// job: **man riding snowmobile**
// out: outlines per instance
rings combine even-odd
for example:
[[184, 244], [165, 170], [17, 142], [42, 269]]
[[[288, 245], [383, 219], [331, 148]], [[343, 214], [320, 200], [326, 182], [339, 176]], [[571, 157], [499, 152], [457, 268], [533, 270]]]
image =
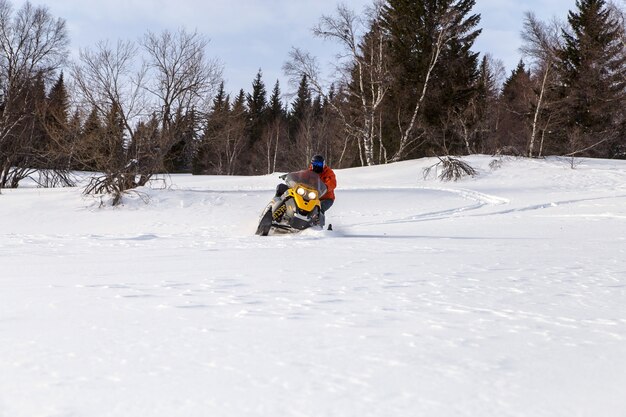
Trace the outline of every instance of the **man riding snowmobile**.
[[325, 166], [324, 159], [321, 155], [316, 155], [312, 159], [308, 170], [294, 172], [280, 176], [286, 182], [277, 186], [275, 196], [270, 202], [262, 214], [256, 234], [266, 236], [272, 231], [298, 231], [314, 226], [323, 226], [325, 222], [324, 212], [330, 208], [334, 201], [334, 190], [336, 186], [336, 178], [334, 173], [329, 167]]
[[326, 165], [323, 155], [316, 155], [311, 159], [311, 163], [308, 169], [320, 175], [320, 179], [325, 183], [327, 190], [325, 194], [320, 197], [322, 213], [325, 213], [333, 205], [335, 198], [334, 191], [337, 185], [335, 173], [331, 168]]

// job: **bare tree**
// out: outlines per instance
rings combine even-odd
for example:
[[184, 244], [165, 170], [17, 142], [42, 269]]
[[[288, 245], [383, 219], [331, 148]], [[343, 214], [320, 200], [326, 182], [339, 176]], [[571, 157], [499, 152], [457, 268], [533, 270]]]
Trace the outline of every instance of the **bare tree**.
[[163, 153], [167, 153], [181, 134], [177, 125], [174, 121], [177, 114], [186, 114], [193, 109], [207, 110], [209, 100], [221, 81], [222, 67], [216, 60], [207, 60], [205, 51], [209, 41], [197, 32], [188, 33], [184, 29], [180, 29], [175, 33], [164, 31], [159, 34], [148, 32], [141, 43], [148, 56], [149, 80], [144, 86], [156, 100], [153, 104], [155, 108], [154, 112], [161, 120], [161, 139], [160, 147]]
[[224, 128], [215, 135], [209, 139], [212, 148], [216, 158], [211, 158], [211, 163], [214, 169], [213, 173], [224, 175], [235, 175], [239, 167], [239, 160], [245, 146], [246, 136], [246, 121], [239, 113], [235, 113], [228, 116], [228, 120]]
[[263, 132], [262, 139], [259, 143], [258, 148], [258, 152], [264, 154], [266, 166], [266, 173], [269, 174], [276, 171], [277, 167], [279, 153], [281, 148], [282, 142], [287, 135], [287, 127], [282, 118], [276, 117], [267, 125]]
[[[103, 171], [103, 175], [94, 180], [95, 184], [88, 186], [85, 192], [111, 192], [114, 196], [114, 204], [119, 202], [122, 194], [128, 189], [145, 184], [154, 173], [154, 152], [140, 152], [147, 161], [138, 161], [139, 152], [133, 157], [128, 151], [131, 144], [149, 147], [154, 145], [146, 140], [139, 140], [136, 134], [137, 123], [145, 113], [147, 106], [144, 85], [146, 67], [136, 62], [138, 48], [134, 43], [127, 41], [118, 41], [114, 47], [107, 42], [98, 42], [94, 50], [81, 49], [78, 62], [72, 65], [71, 70], [81, 100], [86, 107], [95, 109], [101, 120], [107, 120], [116, 130], [103, 135], [101, 141], [108, 143], [104, 148], [108, 154], [102, 158], [99, 168]], [[142, 139], [155, 136], [142, 134]]]
[[[527, 153], [529, 157], [533, 157], [538, 133], [540, 129], [540, 116], [546, 106], [546, 96], [548, 88], [555, 82], [556, 72], [554, 67], [557, 57], [557, 51], [561, 48], [559, 34], [562, 29], [560, 24], [555, 20], [550, 26], [538, 20], [532, 12], [526, 12], [524, 20], [524, 27], [522, 33], [522, 38], [524, 43], [521, 49], [523, 53], [533, 59], [536, 67], [536, 73], [540, 75], [541, 80], [539, 85], [537, 101], [534, 110], [530, 140], [529, 140]], [[544, 132], [541, 139], [540, 148], [537, 156], [541, 156], [543, 148], [543, 144]], [[547, 130], [547, 125], [545, 125], [543, 131]], [[551, 118], [547, 117], [548, 123]]]
[[342, 120], [344, 129], [348, 136], [357, 138], [365, 156], [365, 164], [370, 165], [375, 164], [375, 140], [377, 136], [376, 121], [380, 107], [389, 89], [389, 72], [386, 57], [386, 44], [380, 22], [382, 2], [377, 0], [373, 7], [367, 10], [367, 19], [362, 19], [344, 5], [339, 5], [335, 16], [323, 16], [313, 30], [314, 35], [323, 39], [335, 41], [339, 43], [343, 51], [338, 57], [340, 61], [338, 69], [349, 98], [357, 102], [356, 117], [349, 115], [354, 108], [344, 109], [333, 100], [329, 100], [326, 90], [320, 80], [317, 64], [309, 54], [296, 48], [290, 53], [290, 61], [284, 65], [285, 72], [294, 79], [298, 79], [306, 75], [316, 93], [326, 99]]
[[23, 136], [24, 120], [35, 112], [29, 104], [32, 84], [35, 77], [41, 77], [45, 80], [50, 78], [65, 60], [67, 54], [68, 38], [64, 20], [54, 18], [45, 7], [34, 7], [27, 1], [14, 15], [11, 3], [6, 0], [0, 0], [0, 189], [11, 183], [17, 186], [17, 181], [11, 178], [11, 172], [21, 155], [29, 149], [30, 145], [20, 140]]
[[108, 41], [101, 41], [97, 43], [94, 50], [88, 49], [81, 49], [79, 53], [79, 62], [72, 64], [71, 71], [74, 80], [78, 88], [78, 92], [83, 104], [96, 109], [99, 115], [104, 118], [114, 105], [118, 106], [123, 125], [129, 139], [132, 140], [134, 135], [134, 122], [146, 113], [147, 103], [144, 87], [147, 66], [136, 63], [138, 48], [133, 42], [119, 40], [115, 46], [111, 46]]

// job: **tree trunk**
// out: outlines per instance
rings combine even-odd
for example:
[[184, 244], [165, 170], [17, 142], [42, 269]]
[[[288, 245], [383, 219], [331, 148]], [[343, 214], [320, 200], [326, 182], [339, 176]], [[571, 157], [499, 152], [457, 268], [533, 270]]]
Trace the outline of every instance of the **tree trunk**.
[[[545, 69], [537, 105], [535, 111], [533, 120], [531, 137], [529, 145], [528, 156], [532, 159], [534, 148], [538, 126], [537, 128], [539, 115], [543, 102], [543, 98], [547, 81], [549, 71], [550, 63], [548, 62]], [[542, 146], [543, 144], [543, 135], [542, 136]]]
[[437, 63], [443, 46], [446, 40], [446, 28], [444, 27], [439, 33], [427, 72], [423, 84], [421, 94], [415, 105], [413, 113], [408, 126], [402, 133], [400, 139], [399, 147], [395, 154], [391, 159], [391, 162], [397, 162], [403, 157], [409, 146], [413, 141], [410, 139], [417, 120], [417, 117], [420, 111], [426, 95], [432, 73]]

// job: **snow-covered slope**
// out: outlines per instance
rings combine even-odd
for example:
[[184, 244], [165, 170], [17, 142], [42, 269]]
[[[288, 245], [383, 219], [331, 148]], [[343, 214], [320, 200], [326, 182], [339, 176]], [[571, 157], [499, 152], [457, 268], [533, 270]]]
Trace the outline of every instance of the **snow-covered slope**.
[[581, 416], [624, 417], [626, 411], [626, 162], [578, 159], [573, 170], [569, 160], [505, 160], [498, 170], [489, 170], [490, 157], [478, 156], [467, 159], [481, 174], [452, 184], [423, 178], [423, 169], [436, 161], [428, 159], [368, 168], [338, 170], [337, 201], [327, 216], [336, 230], [264, 238], [253, 235], [258, 217], [278, 182], [278, 174], [259, 177], [169, 177], [166, 188], [143, 189], [126, 199], [123, 208], [99, 207], [99, 200], [83, 197], [78, 189], [3, 189], [0, 199], [0, 417], [65, 416], [222, 416], [347, 416], [494, 416]]

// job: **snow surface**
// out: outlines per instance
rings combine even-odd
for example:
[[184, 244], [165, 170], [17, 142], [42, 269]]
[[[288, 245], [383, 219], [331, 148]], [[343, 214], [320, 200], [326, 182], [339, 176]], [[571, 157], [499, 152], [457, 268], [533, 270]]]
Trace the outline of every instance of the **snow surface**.
[[273, 417], [390, 416], [531, 416], [626, 416], [626, 162], [581, 159], [573, 170], [569, 159], [504, 160], [500, 169], [490, 170], [491, 157], [478, 156], [466, 158], [481, 174], [452, 184], [423, 177], [423, 169], [435, 163], [432, 158], [367, 168], [338, 170], [337, 200], [327, 217], [336, 230], [266, 237], [254, 236], [259, 214], [271, 197], [279, 174], [257, 177], [174, 176], [126, 198], [123, 208], [100, 207], [97, 199], [82, 196], [80, 189], [21, 188], [0, 194], [0, 417], [141, 416], [262, 416]]

